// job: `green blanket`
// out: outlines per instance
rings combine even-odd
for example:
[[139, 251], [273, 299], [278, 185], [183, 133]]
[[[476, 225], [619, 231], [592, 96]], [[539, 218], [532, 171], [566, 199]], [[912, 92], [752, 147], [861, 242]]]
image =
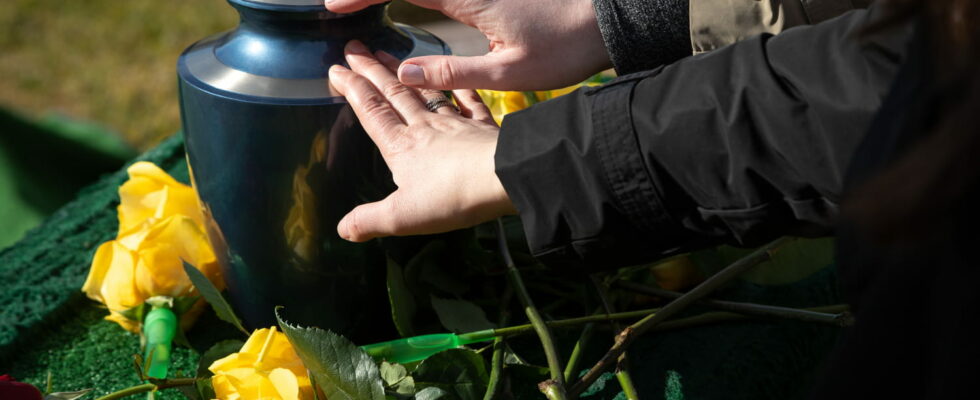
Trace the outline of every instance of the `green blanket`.
[[[139, 383], [133, 368], [132, 355], [138, 352], [139, 339], [102, 318], [106, 312], [79, 292], [88, 270], [90, 259], [99, 244], [114, 237], [117, 226], [115, 208], [118, 203], [117, 188], [127, 177], [123, 169], [84, 189], [76, 199], [53, 214], [41, 226], [29, 232], [22, 241], [0, 253], [0, 372], [42, 387], [50, 371], [55, 392], [91, 388], [99, 395]], [[790, 399], [805, 394], [820, 363], [833, 344], [838, 329], [795, 322], [748, 322], [694, 328], [645, 337], [629, 353], [635, 381], [644, 399]], [[737, 281], [718, 295], [727, 299], [800, 307], [837, 303], [834, 270], [830, 266], [804, 280], [787, 285], [765, 287]], [[188, 182], [181, 137], [174, 137], [139, 158], [159, 165], [180, 180]], [[203, 347], [217, 339], [236, 335], [229, 327], [207, 312], [188, 335], [193, 345]], [[178, 348], [174, 353], [174, 370], [193, 375], [200, 349]], [[620, 396], [616, 379], [604, 379], [592, 388], [590, 398], [612, 398]], [[160, 398], [183, 398], [179, 391], [160, 392]]]

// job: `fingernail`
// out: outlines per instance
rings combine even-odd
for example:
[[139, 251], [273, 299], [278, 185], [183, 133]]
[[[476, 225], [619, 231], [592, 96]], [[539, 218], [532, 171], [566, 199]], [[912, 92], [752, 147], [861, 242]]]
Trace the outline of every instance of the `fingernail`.
[[343, 73], [347, 71], [347, 69], [341, 65], [337, 64], [333, 65], [329, 68], [329, 73], [332, 74], [339, 74]]
[[399, 78], [404, 84], [411, 85], [421, 85], [425, 83], [425, 75], [422, 67], [414, 64], [403, 64], [399, 72]]
[[347, 52], [357, 54], [363, 54], [368, 53], [367, 47], [361, 42], [357, 40], [353, 40], [347, 43], [346, 48]]
[[327, 5], [328, 5], [334, 2], [336, 0], [324, 0], [324, 4]]

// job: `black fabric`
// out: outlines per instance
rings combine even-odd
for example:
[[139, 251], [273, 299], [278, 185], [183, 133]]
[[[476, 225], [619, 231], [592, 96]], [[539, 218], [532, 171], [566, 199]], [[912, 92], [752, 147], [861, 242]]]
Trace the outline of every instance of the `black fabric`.
[[875, 243], [847, 221], [838, 222], [838, 207], [846, 191], [885, 169], [935, 129], [935, 116], [954, 99], [957, 88], [932, 89], [927, 41], [920, 36], [913, 40], [914, 23], [861, 35], [868, 24], [883, 16], [883, 4], [810, 27], [795, 28], [775, 37], [763, 36], [654, 70], [624, 77], [605, 87], [582, 90], [510, 116], [503, 124], [496, 157], [499, 176], [522, 216], [532, 252], [551, 266], [616, 267], [718, 242], [752, 245], [785, 234], [830, 234], [838, 224], [839, 264], [842, 292], [856, 313], [856, 326], [846, 330], [812, 399], [937, 399], [978, 397], [974, 382], [980, 373], [980, 267], [973, 254], [980, 241], [974, 209], [980, 201], [980, 189], [975, 187], [940, 217], [946, 222], [917, 242]]
[[[822, 381], [813, 399], [909, 398], [916, 399], [975, 398], [978, 392], [973, 382], [980, 373], [980, 343], [980, 292], [975, 287], [980, 278], [980, 269], [971, 254], [980, 240], [975, 228], [976, 218], [972, 209], [979, 200], [975, 189], [946, 214], [954, 223], [913, 242], [882, 244], [872, 241], [855, 225], [844, 221], [838, 231], [838, 262], [842, 294], [852, 306], [857, 322], [843, 334]], [[848, 174], [847, 187], [852, 190], [887, 168], [904, 154], [916, 149], [916, 142], [929, 136], [936, 128], [936, 117], [951, 95], [949, 88], [938, 89], [931, 79], [934, 75], [925, 35], [920, 33], [910, 47], [910, 55], [864, 141], [855, 156]]]
[[863, 27], [882, 16], [880, 8], [856, 11], [819, 25], [792, 29], [778, 36], [764, 35], [650, 71], [626, 76], [604, 87], [584, 89], [509, 116], [503, 124], [496, 154], [497, 173], [522, 216], [532, 252], [547, 263], [558, 266], [616, 267], [717, 243], [755, 245], [783, 234], [822, 235], [833, 233], [846, 168], [888, 91], [907, 50], [910, 27], [857, 38]]
[[622, 75], [645, 70], [670, 63], [692, 54], [690, 35], [689, 0], [593, 0], [599, 26], [611, 60], [617, 72]]

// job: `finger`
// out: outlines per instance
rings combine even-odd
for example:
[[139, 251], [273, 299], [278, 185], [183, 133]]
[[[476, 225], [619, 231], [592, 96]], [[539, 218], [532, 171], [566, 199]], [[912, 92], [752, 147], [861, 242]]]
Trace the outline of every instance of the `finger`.
[[324, 0], [325, 6], [329, 11], [336, 13], [350, 13], [358, 11], [371, 5], [383, 3], [390, 0]]
[[393, 106], [406, 122], [411, 123], [426, 116], [427, 110], [416, 90], [401, 83], [388, 67], [373, 56], [362, 42], [354, 40], [349, 42], [345, 48], [345, 55], [351, 70], [367, 78]]
[[454, 97], [459, 106], [461, 115], [474, 120], [485, 122], [496, 125], [491, 113], [479, 95], [475, 90], [467, 89], [453, 90]]
[[[384, 51], [378, 51], [375, 54], [379, 62], [386, 66], [391, 71], [396, 71], [401, 63], [401, 60]], [[412, 89], [417, 90], [422, 99], [427, 102], [434, 99], [448, 99], [442, 91], [430, 89]], [[454, 107], [441, 107], [435, 110], [436, 113], [447, 115], [457, 115], [458, 113]]]
[[396, 235], [394, 217], [389, 197], [384, 200], [377, 202], [364, 204], [356, 207], [341, 219], [337, 227], [337, 233], [341, 238], [354, 242], [363, 242], [378, 237]]
[[342, 66], [334, 65], [329, 69], [329, 79], [331, 83], [348, 101], [366, 131], [382, 152], [386, 152], [386, 146], [394, 136], [398, 135], [406, 126], [404, 122], [386, 99], [377, 90], [373, 84], [365, 78], [353, 72]]
[[504, 80], [511, 61], [509, 53], [490, 53], [483, 56], [470, 57], [450, 56], [426, 56], [409, 59], [402, 63], [398, 72], [398, 77], [404, 84], [415, 87], [444, 90], [463, 89], [492, 88], [500, 87], [513, 84]]
[[380, 62], [386, 67], [394, 74], [397, 74], [398, 67], [400, 66], [401, 62], [398, 58], [385, 51], [380, 50], [375, 52], [375, 55], [379, 62]]
[[[324, 0], [325, 6], [329, 11], [337, 13], [352, 13], [363, 9], [369, 6], [386, 2], [391, 0]], [[447, 0], [407, 0], [409, 2], [425, 8], [442, 10]]]

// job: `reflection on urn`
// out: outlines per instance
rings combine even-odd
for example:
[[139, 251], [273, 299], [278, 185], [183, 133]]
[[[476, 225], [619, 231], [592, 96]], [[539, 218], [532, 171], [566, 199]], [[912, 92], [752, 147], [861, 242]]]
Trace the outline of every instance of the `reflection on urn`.
[[327, 145], [327, 136], [321, 132], [317, 134], [311, 147], [309, 161], [304, 165], [298, 166], [293, 174], [292, 189], [292, 205], [289, 210], [283, 229], [288, 248], [292, 250], [294, 256], [304, 263], [308, 263], [316, 258], [319, 246], [318, 226], [316, 204], [316, 197], [309, 181], [310, 171], [318, 164], [324, 161]]

